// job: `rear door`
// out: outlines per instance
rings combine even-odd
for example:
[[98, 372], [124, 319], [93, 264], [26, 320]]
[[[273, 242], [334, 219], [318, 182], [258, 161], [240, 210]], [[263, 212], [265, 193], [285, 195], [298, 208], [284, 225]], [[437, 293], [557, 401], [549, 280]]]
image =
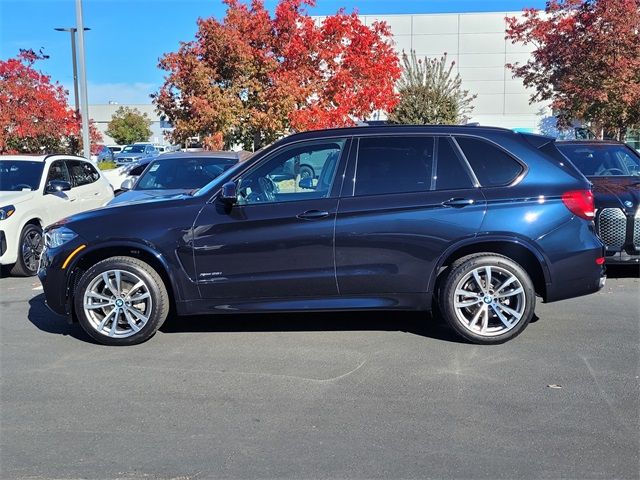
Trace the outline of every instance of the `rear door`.
[[439, 257], [449, 245], [461, 239], [475, 236], [482, 222], [485, 206], [484, 196], [476, 186], [470, 170], [450, 138], [425, 135], [396, 135], [383, 137], [362, 137], [357, 142], [357, 154], [346, 178], [353, 178], [351, 192], [345, 195], [346, 185], [339, 205], [335, 233], [336, 264], [339, 292], [343, 295], [357, 295], [395, 293], [422, 293], [427, 291], [429, 278]]

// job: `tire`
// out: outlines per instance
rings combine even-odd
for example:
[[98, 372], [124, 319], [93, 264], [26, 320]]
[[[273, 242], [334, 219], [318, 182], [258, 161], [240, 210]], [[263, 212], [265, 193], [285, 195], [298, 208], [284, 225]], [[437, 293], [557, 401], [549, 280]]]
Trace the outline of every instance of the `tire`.
[[504, 256], [492, 253], [480, 253], [463, 257], [452, 264], [440, 285], [438, 304], [441, 313], [448, 325], [463, 338], [477, 344], [500, 344], [512, 339], [522, 332], [533, 317], [535, 306], [535, 292], [533, 284], [529, 276], [519, 264]]
[[151, 338], [162, 325], [168, 316], [170, 305], [167, 289], [160, 275], [148, 264], [138, 259], [130, 257], [112, 257], [99, 262], [87, 270], [80, 279], [74, 292], [74, 308], [81, 327], [97, 342], [107, 345], [122, 346], [139, 344]]
[[310, 166], [304, 165], [300, 167], [299, 172], [300, 179], [307, 178], [315, 179], [315, 172]]
[[28, 224], [23, 229], [20, 235], [18, 250], [18, 259], [11, 269], [11, 275], [27, 277], [36, 275], [38, 270], [39, 258], [42, 248], [42, 229], [37, 224]]

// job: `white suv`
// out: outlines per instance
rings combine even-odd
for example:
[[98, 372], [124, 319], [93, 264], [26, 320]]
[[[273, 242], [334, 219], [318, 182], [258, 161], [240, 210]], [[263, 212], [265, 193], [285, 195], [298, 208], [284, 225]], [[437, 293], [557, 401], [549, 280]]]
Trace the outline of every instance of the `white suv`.
[[0, 156], [0, 266], [13, 265], [11, 273], [16, 275], [29, 276], [37, 273], [39, 255], [42, 248], [42, 228], [48, 225], [73, 214], [103, 206], [113, 198], [113, 189], [109, 183], [95, 166], [84, 158], [64, 155], [55, 155], [33, 156], [18, 155], [14, 156]]

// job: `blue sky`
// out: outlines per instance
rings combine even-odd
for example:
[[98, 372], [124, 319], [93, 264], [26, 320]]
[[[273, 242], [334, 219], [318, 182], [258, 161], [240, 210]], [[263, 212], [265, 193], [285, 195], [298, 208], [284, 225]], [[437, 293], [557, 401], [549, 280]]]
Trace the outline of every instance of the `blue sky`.
[[[90, 103], [106, 103], [111, 100], [121, 103], [150, 103], [148, 95], [162, 83], [162, 73], [157, 67], [158, 58], [165, 52], [176, 50], [180, 41], [188, 41], [194, 37], [197, 17], [223, 16], [225, 8], [221, 0], [84, 0], [84, 21], [91, 31], [86, 33], [87, 69]], [[53, 31], [55, 27], [75, 26], [75, 0], [0, 0], [0, 58], [5, 59], [14, 56], [20, 48], [43, 49], [52, 58], [39, 63], [39, 68], [72, 90], [72, 72], [69, 33]], [[315, 8], [309, 12], [313, 15], [325, 15], [334, 13], [343, 6], [349, 11], [356, 9], [362, 14], [425, 13], [487, 11], [518, 11], [525, 7], [544, 8], [544, 0], [317, 0]], [[273, 8], [278, 0], [265, 0], [266, 7]]]

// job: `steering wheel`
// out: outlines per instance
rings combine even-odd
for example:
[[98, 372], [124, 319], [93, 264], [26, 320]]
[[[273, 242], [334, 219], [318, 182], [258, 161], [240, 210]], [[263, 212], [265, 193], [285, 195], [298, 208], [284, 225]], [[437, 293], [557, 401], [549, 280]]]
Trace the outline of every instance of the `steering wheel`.
[[[622, 170], [618, 168], [607, 168], [600, 172], [600, 174], [605, 175], [626, 175], [626, 173]], [[618, 173], [612, 173], [614, 172], [620, 172]]]
[[12, 187], [13, 188], [21, 190], [24, 188], [27, 188], [31, 190], [33, 189], [31, 185], [26, 184], [22, 183], [18, 184], [17, 184]]

